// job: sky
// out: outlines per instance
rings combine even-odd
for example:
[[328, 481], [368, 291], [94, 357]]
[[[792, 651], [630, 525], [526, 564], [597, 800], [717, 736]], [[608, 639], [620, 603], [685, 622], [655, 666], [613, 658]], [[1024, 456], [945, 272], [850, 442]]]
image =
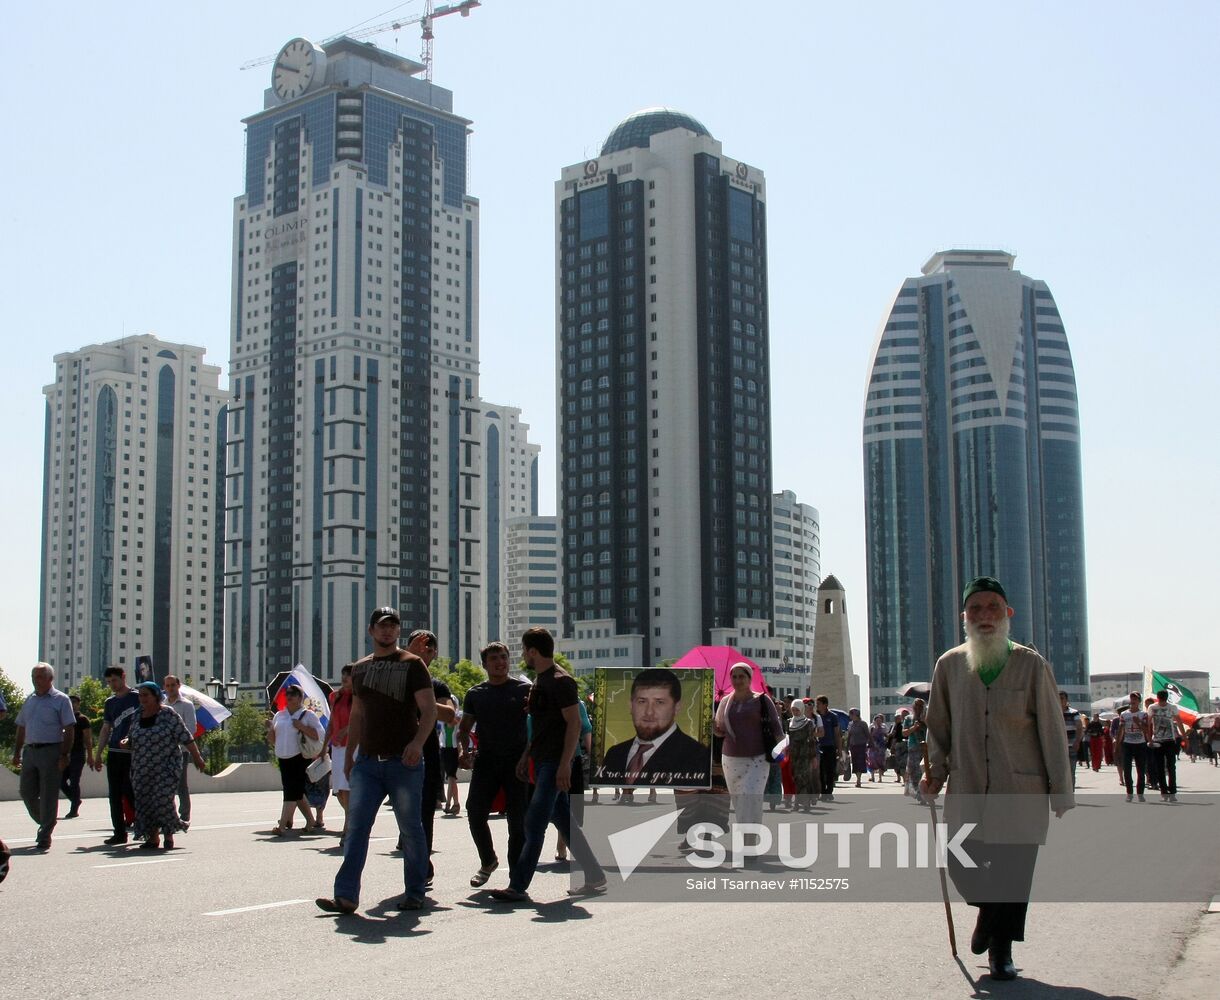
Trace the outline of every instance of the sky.
[[[1121, 2], [823, 4], [800, 2], [486, 0], [470, 17], [437, 20], [434, 81], [454, 92], [454, 111], [472, 120], [469, 191], [481, 201], [481, 388], [485, 399], [521, 407], [542, 452], [543, 513], [554, 507], [554, 189], [562, 167], [592, 157], [615, 124], [638, 109], [666, 104], [702, 120], [728, 155], [763, 169], [767, 185], [774, 489], [790, 489], [821, 512], [822, 570], [844, 583], [857, 673], [868, 674], [861, 417], [872, 348], [892, 295], [935, 251], [960, 246], [1008, 249], [1021, 272], [1049, 283], [1063, 318], [1078, 378], [1082, 434], [1091, 670], [1212, 669], [1205, 629], [1218, 597], [1220, 471], [1213, 427], [1220, 354], [1215, 294], [1220, 266], [1216, 205], [1219, 7], [1202, 1], [1165, 8]], [[206, 347], [208, 361], [228, 369], [233, 200], [243, 192], [244, 118], [260, 110], [271, 67], [238, 70], [297, 35], [320, 41], [356, 26], [419, 14], [423, 0], [214, 2], [206, 8], [130, 0], [122, 5], [73, 5], [52, 23], [35, 4], [9, 10], [7, 56], [0, 64], [9, 140], [0, 163], [4, 238], [0, 243], [8, 388], [0, 397], [0, 459], [13, 488], [0, 491], [0, 668], [23, 679], [37, 657], [44, 396], [55, 354], [140, 333]], [[418, 57], [417, 25], [370, 39], [388, 50]]]

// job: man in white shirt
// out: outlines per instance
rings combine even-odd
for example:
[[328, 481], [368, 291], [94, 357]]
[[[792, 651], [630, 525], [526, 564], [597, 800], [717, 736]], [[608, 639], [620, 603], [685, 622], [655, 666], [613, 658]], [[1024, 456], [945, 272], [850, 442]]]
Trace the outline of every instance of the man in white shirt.
[[1138, 802], [1144, 802], [1146, 757], [1148, 736], [1148, 716], [1140, 707], [1141, 692], [1132, 691], [1129, 696], [1129, 707], [1121, 713], [1115, 740], [1120, 749], [1123, 778], [1126, 789], [1126, 802], [1132, 802], [1133, 796], [1132, 765], [1136, 768], [1137, 780], [1134, 790], [1138, 795]]
[[17, 716], [13, 764], [20, 769], [20, 793], [30, 816], [38, 825], [36, 848], [40, 853], [50, 849], [52, 832], [57, 822], [59, 787], [62, 773], [68, 765], [75, 736], [75, 716], [68, 696], [54, 687], [55, 670], [50, 664], [38, 663], [30, 673], [34, 692], [24, 702]]
[[[188, 700], [181, 697], [179, 679], [173, 675], [167, 675], [164, 679], [163, 685], [166, 696], [165, 703], [180, 716], [188, 731], [193, 737], [196, 733], [197, 721], [195, 706]], [[188, 777], [188, 773], [191, 760], [189, 753], [184, 749], [182, 753], [182, 761], [178, 793], [180, 817], [184, 823], [189, 823], [191, 814], [191, 804]]]
[[1160, 787], [1162, 801], [1177, 802], [1176, 760], [1181, 738], [1185, 735], [1185, 727], [1181, 721], [1178, 709], [1168, 702], [1168, 690], [1159, 690], [1157, 694], [1157, 700], [1148, 711], [1152, 739], [1149, 745], [1149, 752], [1160, 757], [1162, 781]]

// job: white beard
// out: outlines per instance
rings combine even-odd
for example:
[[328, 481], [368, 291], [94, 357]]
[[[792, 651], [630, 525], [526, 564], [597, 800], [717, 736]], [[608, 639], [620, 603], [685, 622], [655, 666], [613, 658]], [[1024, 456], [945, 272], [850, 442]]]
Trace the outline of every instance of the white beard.
[[988, 635], [980, 634], [975, 626], [965, 622], [967, 664], [970, 670], [977, 673], [984, 666], [997, 664], [1005, 659], [1008, 651], [1009, 623], [1008, 618], [1003, 618], [997, 625], [995, 631]]

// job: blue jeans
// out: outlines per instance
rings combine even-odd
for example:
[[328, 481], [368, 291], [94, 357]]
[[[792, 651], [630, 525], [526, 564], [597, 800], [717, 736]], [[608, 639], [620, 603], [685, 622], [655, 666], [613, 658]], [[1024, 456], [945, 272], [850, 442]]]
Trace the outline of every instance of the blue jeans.
[[535, 762], [535, 789], [525, 814], [524, 825], [525, 837], [520, 856], [510, 870], [510, 888], [522, 892], [526, 892], [534, 876], [544, 843], [548, 824], [553, 823], [569, 845], [573, 857], [584, 872], [585, 882], [597, 882], [604, 879], [604, 874], [579, 826], [572, 827], [570, 819], [570, 803], [568, 794], [557, 789], [555, 781], [559, 761]]
[[397, 821], [404, 848], [404, 879], [406, 894], [418, 898], [424, 898], [427, 863], [427, 855], [421, 812], [424, 765], [422, 760], [413, 767], [405, 766], [397, 755], [383, 759], [373, 756], [360, 756], [352, 767], [343, 862], [335, 878], [334, 896], [359, 903], [360, 880], [367, 856], [369, 839], [379, 807], [388, 796]]

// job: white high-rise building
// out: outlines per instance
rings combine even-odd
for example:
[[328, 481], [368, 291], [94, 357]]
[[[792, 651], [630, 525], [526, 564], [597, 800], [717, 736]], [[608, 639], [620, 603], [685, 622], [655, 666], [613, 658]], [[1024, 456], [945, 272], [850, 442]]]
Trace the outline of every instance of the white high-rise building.
[[535, 626], [545, 627], [558, 637], [562, 634], [562, 589], [560, 543], [557, 516], [527, 516], [510, 518], [506, 525], [506, 571], [504, 627], [498, 637], [509, 645], [515, 656], [520, 637], [526, 629]]
[[481, 401], [481, 435], [483, 507], [485, 518], [484, 549], [486, 565], [483, 577], [486, 582], [486, 619], [485, 634], [488, 640], [502, 638], [505, 633], [508, 594], [507, 527], [510, 519], [538, 515], [538, 464], [540, 446], [528, 440], [529, 425], [521, 420], [521, 409]]
[[786, 490], [772, 496], [773, 565], [774, 569], [774, 634], [784, 642], [784, 674], [793, 676], [776, 677], [777, 686], [790, 687], [793, 680], [807, 678], [813, 660], [815, 624], [817, 614], [818, 588], [821, 581], [819, 513], [815, 507], [799, 502], [794, 492]]
[[670, 109], [650, 109], [625, 119], [611, 132], [596, 158], [565, 167], [555, 189], [557, 292], [558, 470], [564, 553], [565, 634], [594, 650], [637, 648], [637, 666], [679, 656], [727, 628], [772, 629], [771, 467], [765, 179], [758, 167], [730, 156], [699, 121]]
[[221, 674], [219, 614], [219, 539], [217, 513], [223, 501], [223, 411], [229, 395], [218, 387], [220, 368], [205, 364], [203, 348], [166, 342], [144, 334], [55, 356], [55, 381], [44, 387], [46, 411], [39, 658], [57, 667], [57, 685], [65, 690], [87, 676], [100, 678], [106, 666], [123, 665], [132, 680], [135, 657], [151, 655], [156, 678], [172, 673], [199, 681]]
[[469, 121], [452, 113], [452, 93], [418, 76], [423, 65], [345, 37], [320, 46], [295, 38], [277, 56], [262, 110], [246, 119], [246, 184], [235, 204], [231, 376], [225, 577], [225, 649], [230, 671], [251, 686], [300, 661], [325, 678], [366, 652], [368, 613], [382, 604], [399, 607], [405, 628], [427, 625], [437, 632], [445, 656], [473, 657], [485, 637], [483, 525], [478, 385], [478, 203], [466, 191]]

